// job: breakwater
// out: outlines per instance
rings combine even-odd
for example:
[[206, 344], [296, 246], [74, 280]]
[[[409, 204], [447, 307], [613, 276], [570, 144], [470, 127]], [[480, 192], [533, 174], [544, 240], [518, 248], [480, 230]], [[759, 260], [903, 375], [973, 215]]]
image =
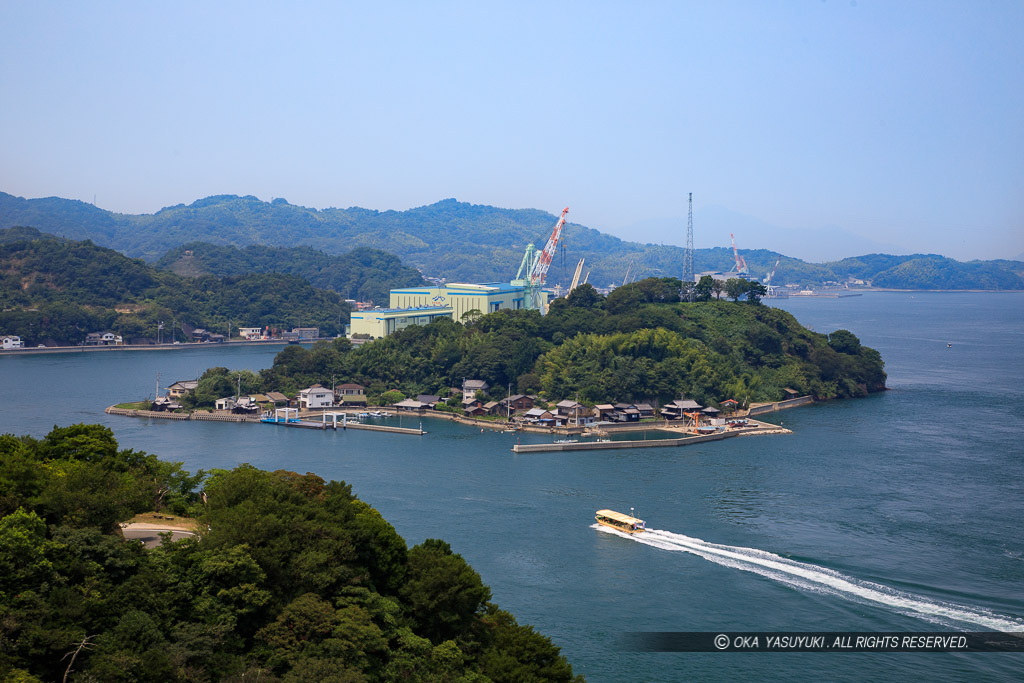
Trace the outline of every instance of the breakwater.
[[267, 423], [257, 416], [205, 413], [201, 412], [185, 413], [171, 413], [163, 411], [155, 411], [139, 409], [127, 409], [110, 406], [104, 410], [108, 414], [130, 417], [141, 417], [172, 420], [213, 421], [224, 422], [266, 424], [285, 427], [324, 430], [348, 429], [414, 435], [421, 435], [426, 433], [421, 427], [413, 428], [398, 427], [383, 425], [376, 425], [347, 421], [335, 424], [324, 421], [320, 422], [307, 420], [272, 422]]

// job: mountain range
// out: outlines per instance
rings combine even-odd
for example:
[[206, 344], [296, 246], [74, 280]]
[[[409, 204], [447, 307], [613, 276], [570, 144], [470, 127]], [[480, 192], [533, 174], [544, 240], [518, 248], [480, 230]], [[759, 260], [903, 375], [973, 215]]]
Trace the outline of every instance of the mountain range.
[[[457, 281], [507, 281], [515, 276], [528, 242], [543, 247], [557, 219], [550, 213], [535, 209], [507, 209], [448, 200], [403, 211], [377, 211], [357, 207], [317, 209], [293, 205], [281, 198], [266, 203], [253, 196], [218, 195], [165, 208], [153, 214], [117, 214], [80, 201], [57, 198], [26, 199], [0, 192], [0, 227], [27, 226], [72, 239], [85, 239], [152, 262], [187, 243], [200, 242], [233, 248], [257, 245], [291, 248], [307, 246], [330, 255], [343, 254], [362, 246], [385, 250], [426, 275]], [[1017, 261], [960, 261], [930, 254], [895, 255], [873, 254], [822, 263], [809, 263], [768, 249], [741, 250], [753, 276], [763, 279], [779, 261], [773, 283], [807, 287], [857, 278], [879, 287], [906, 289], [1024, 289], [1024, 263]], [[685, 252], [681, 247], [626, 241], [571, 222], [565, 225], [563, 239], [548, 276], [548, 284], [569, 284], [578, 259], [586, 259], [583, 271], [596, 287], [647, 277], [680, 276]], [[735, 265], [732, 249], [718, 247], [695, 250], [694, 271], [727, 271]]]

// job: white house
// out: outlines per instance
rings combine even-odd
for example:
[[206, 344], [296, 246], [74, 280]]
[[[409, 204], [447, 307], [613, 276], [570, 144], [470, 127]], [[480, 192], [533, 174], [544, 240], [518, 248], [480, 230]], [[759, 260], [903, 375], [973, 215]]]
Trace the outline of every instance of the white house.
[[489, 386], [487, 382], [483, 380], [464, 380], [462, 389], [463, 393], [463, 402], [464, 402], [474, 399], [477, 391], [487, 392]]
[[23, 342], [19, 336], [4, 336], [2, 339], [2, 348], [6, 350], [9, 349], [16, 349], [23, 348]]
[[263, 336], [263, 328], [257, 327], [238, 327], [239, 337], [249, 340], [261, 339]]
[[299, 407], [306, 410], [333, 406], [333, 393], [330, 389], [326, 389], [319, 384], [315, 384], [309, 388], [299, 391]]

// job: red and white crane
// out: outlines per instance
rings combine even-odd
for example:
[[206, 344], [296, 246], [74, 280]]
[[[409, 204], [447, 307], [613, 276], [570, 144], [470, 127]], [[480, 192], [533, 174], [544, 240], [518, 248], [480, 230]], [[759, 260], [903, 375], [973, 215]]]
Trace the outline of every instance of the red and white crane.
[[544, 248], [540, 254], [530, 274], [530, 281], [533, 286], [543, 286], [552, 260], [556, 252], [561, 235], [562, 228], [565, 222], [569, 209], [567, 206], [563, 211], [553, 230], [551, 235]]

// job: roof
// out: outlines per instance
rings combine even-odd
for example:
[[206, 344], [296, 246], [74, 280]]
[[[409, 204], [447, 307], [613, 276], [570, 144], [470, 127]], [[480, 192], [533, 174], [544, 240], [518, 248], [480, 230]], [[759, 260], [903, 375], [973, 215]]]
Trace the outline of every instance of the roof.
[[670, 404], [678, 408], [689, 409], [700, 409], [703, 407], [696, 402], [692, 400], [675, 400]]
[[416, 400], [426, 404], [433, 403], [437, 403], [441, 398], [437, 395], [428, 395], [424, 394], [422, 395], [417, 395]]
[[596, 515], [602, 516], [617, 521], [627, 524], [643, 523], [643, 520], [608, 509], [596, 510]]
[[501, 400], [501, 403], [511, 402], [515, 402], [529, 397], [525, 395], [519, 394], [511, 395], [506, 398]]
[[558, 408], [559, 407], [569, 408], [582, 407], [582, 405], [575, 401], [569, 400], [564, 400], [556, 404]]
[[330, 392], [323, 387], [319, 385], [314, 385], [306, 389], [301, 390], [299, 393], [304, 394], [314, 393], [328, 391], [329, 394]]
[[498, 406], [500, 404], [496, 401], [491, 401], [484, 404], [483, 408], [487, 410], [490, 410]]
[[363, 390], [366, 388], [361, 385], [353, 383], [346, 383], [337, 386], [336, 389], [352, 389]]
[[463, 388], [474, 387], [485, 387], [489, 386], [486, 381], [482, 380], [466, 380], [463, 384]]
[[179, 386], [186, 389], [195, 389], [198, 384], [198, 380], [185, 380], [181, 381], [177, 381], [170, 385], [171, 387], [175, 386]]
[[724, 405], [729, 404], [738, 405], [739, 402], [734, 399], [728, 399], [726, 400], [721, 402], [720, 405]]
[[611, 404], [598, 404], [594, 406], [596, 410], [605, 411], [610, 410], [614, 410], [616, 407]]
[[267, 402], [272, 401], [268, 395], [262, 394], [254, 394], [249, 396], [249, 399], [258, 403], [261, 402]]
[[706, 407], [700, 412], [711, 414], [720, 412], [721, 411], [713, 407]]
[[425, 407], [424, 403], [420, 401], [412, 399], [405, 399], [405, 400], [392, 404], [396, 407], [420, 408]]
[[288, 398], [283, 393], [277, 392], [267, 392], [266, 395], [270, 400], [275, 401], [288, 401]]
[[546, 413], [550, 414], [550, 411], [542, 408], [532, 408], [525, 413], [525, 416], [540, 416]]
[[653, 407], [649, 404], [645, 403], [638, 404], [634, 404], [636, 408], [641, 411], [653, 411]]

